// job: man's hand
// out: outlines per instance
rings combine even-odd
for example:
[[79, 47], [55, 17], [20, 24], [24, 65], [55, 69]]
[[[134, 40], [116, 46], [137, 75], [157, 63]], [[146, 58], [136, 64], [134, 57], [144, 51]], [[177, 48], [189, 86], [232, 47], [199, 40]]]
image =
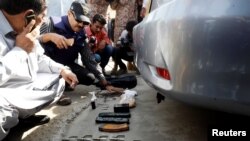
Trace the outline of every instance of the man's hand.
[[39, 32], [40, 26], [36, 26], [36, 27], [33, 31], [32, 29], [34, 25], [35, 27], [35, 20], [33, 20], [25, 27], [24, 27], [23, 31], [19, 34], [17, 35], [15, 45], [21, 48], [27, 52], [28, 53], [32, 52], [33, 49], [35, 45], [35, 41], [39, 35], [41, 33]]
[[72, 46], [73, 45], [73, 41], [72, 43], [69, 43], [68, 39], [63, 36], [56, 33], [47, 33], [48, 37], [48, 39], [49, 37], [51, 41], [55, 44], [56, 44], [57, 48], [61, 49], [65, 49], [63, 48], [67, 49], [69, 47], [67, 46]]
[[100, 85], [105, 87], [105, 89], [111, 93], [123, 93], [124, 89], [122, 88], [115, 87], [111, 85], [110, 86], [106, 80], [101, 80], [100, 83]]
[[64, 79], [70, 86], [71, 88], [75, 88], [78, 83], [78, 80], [75, 74], [70, 70], [65, 68], [66, 69], [62, 69], [61, 73], [60, 73]]
[[123, 93], [124, 91], [124, 89], [122, 88], [115, 87], [111, 85], [108, 85], [104, 88], [107, 88], [105, 89], [111, 93]]
[[101, 86], [105, 86], [109, 84], [108, 83], [106, 80], [100, 80], [100, 82], [99, 82]]
[[106, 42], [107, 41], [103, 40], [99, 42], [98, 45], [98, 50], [100, 50], [104, 49], [106, 45]]
[[91, 49], [94, 53], [98, 51], [100, 51], [105, 48], [106, 44], [106, 42], [107, 41], [104, 40], [100, 41], [97, 45], [96, 47], [95, 45], [95, 47]]

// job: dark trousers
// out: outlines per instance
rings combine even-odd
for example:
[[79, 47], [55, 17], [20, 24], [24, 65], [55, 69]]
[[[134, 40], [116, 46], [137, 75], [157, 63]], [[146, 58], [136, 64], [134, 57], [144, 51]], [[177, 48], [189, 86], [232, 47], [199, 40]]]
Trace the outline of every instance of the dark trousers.
[[[104, 49], [100, 51], [98, 51], [95, 53], [99, 55], [99, 58], [98, 59], [100, 60], [100, 65], [102, 69], [104, 69], [108, 63], [111, 56], [112, 56], [113, 52], [113, 47], [110, 45], [106, 45]], [[97, 60], [97, 56], [95, 56], [96, 58]], [[99, 61], [95, 60], [98, 62], [99, 64]]]
[[127, 69], [126, 65], [122, 62], [122, 59], [130, 62], [134, 60], [134, 52], [130, 50], [132, 49], [125, 47], [116, 47], [115, 49], [114, 47], [113, 58], [115, 62], [120, 68], [121, 69], [125, 69], [125, 70]]
[[79, 84], [87, 85], [91, 85], [94, 84], [95, 78], [96, 77], [92, 77], [94, 76], [89, 74], [93, 74], [90, 71], [82, 66], [80, 66], [80, 65], [76, 63], [71, 63], [73, 64], [67, 64], [67, 67], [68, 65], [71, 69], [73, 73], [75, 73], [79, 82]]

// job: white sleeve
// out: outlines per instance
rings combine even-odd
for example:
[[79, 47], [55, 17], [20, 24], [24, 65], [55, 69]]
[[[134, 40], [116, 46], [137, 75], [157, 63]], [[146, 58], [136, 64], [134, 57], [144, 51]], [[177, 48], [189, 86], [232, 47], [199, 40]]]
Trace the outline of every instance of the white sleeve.
[[117, 44], [121, 44], [121, 40], [122, 38], [126, 38], [127, 34], [128, 34], [127, 30], [123, 30], [117, 42]]
[[61, 64], [56, 62], [50, 58], [48, 56], [44, 55], [44, 50], [40, 44], [41, 43], [37, 42], [37, 50], [36, 50], [38, 58], [38, 68], [39, 66], [38, 72], [49, 73], [60, 73], [62, 68], [64, 68], [64, 65]]
[[27, 65], [28, 66], [27, 58], [28, 60], [28, 54], [22, 49], [18, 47], [15, 47], [11, 49], [8, 47], [3, 37], [0, 34], [0, 86], [4, 84], [10, 79], [18, 75], [23, 76], [25, 76], [27, 72], [29, 72]]
[[123, 30], [120, 37], [119, 38], [119, 39], [126, 38], [126, 37], [128, 33], [128, 31], [127, 30]]

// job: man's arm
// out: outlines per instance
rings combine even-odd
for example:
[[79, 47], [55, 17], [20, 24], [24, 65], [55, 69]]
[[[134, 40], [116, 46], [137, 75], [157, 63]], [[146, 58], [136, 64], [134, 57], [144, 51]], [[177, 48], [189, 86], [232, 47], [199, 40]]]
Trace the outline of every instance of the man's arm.
[[[122, 88], [118, 88], [111, 85], [110, 84], [105, 78], [105, 77], [101, 72], [101, 68], [97, 62], [96, 63], [94, 55], [93, 53], [89, 47], [85, 46], [84, 46], [81, 51], [81, 57], [83, 58], [81, 58], [83, 65], [85, 65], [86, 68], [92, 72], [95, 76], [100, 82], [99, 82], [102, 87], [103, 88], [104, 88], [110, 92], [118, 92], [122, 93], [123, 91], [123, 89]], [[99, 71], [98, 69], [99, 67]]]
[[[56, 62], [44, 54], [44, 50], [38, 42], [38, 50], [39, 58], [38, 56], [39, 64], [39, 71], [42, 72], [55, 73], [59, 73], [64, 79], [72, 88], [74, 88], [78, 82], [76, 75], [67, 67], [66, 67], [61, 64]], [[73, 43], [70, 43], [70, 46], [67, 39], [63, 36], [56, 33], [50, 33], [54, 30], [54, 26], [51, 20], [51, 18], [50, 18], [45, 22], [44, 22], [40, 28], [40, 32], [41, 34], [39, 38], [39, 42], [42, 43], [46, 43], [50, 41], [54, 43], [55, 43], [58, 48], [66, 48], [73, 45]]]
[[96, 62], [91, 50], [90, 49], [89, 47], [83, 47], [82, 52], [81, 50], [82, 61], [86, 68], [90, 70], [100, 82], [101, 87], [104, 88], [110, 92], [117, 92], [122, 93], [124, 90], [122, 88], [118, 88], [111, 85], [109, 83], [105, 78], [104, 75], [96, 68], [99, 66]]
[[61, 64], [56, 62], [50, 58], [48, 56], [44, 55], [44, 51], [40, 44], [37, 41], [37, 52], [36, 52], [38, 56], [38, 61], [39, 71], [37, 72], [50, 73], [57, 73], [61, 75], [68, 84], [70, 84], [71, 87], [74, 88], [78, 82], [78, 80], [75, 74], [71, 72], [71, 70], [67, 67]]
[[89, 47], [85, 46], [83, 47], [82, 48], [82, 49], [80, 53], [81, 53], [81, 59], [84, 66], [85, 64], [85, 66], [89, 71], [93, 73], [98, 80], [104, 80], [105, 78], [103, 74], [97, 69], [98, 65], [98, 64], [95, 60], [94, 54], [93, 53], [90, 49]]
[[111, 44], [111, 42], [106, 31], [103, 29], [102, 30], [98, 35], [99, 36], [99, 40], [97, 44], [97, 48], [96, 51], [104, 49], [107, 44]]
[[[28, 55], [25, 51], [18, 47], [14, 47], [14, 48], [10, 50], [7, 54], [3, 55], [1, 53], [0, 58], [0, 86], [5, 84], [9, 79], [14, 79], [19, 76], [24, 78], [27, 77], [31, 77], [27, 74], [29, 74], [28, 65], [27, 58], [28, 60]], [[6, 46], [2, 44], [0, 46], [0, 50], [6, 47], [8, 46], [6, 44]], [[5, 43], [1, 41], [3, 40], [1, 38], [0, 41], [2, 43]]]
[[21, 33], [16, 36], [15, 39], [12, 37], [10, 37], [10, 40], [12, 40], [12, 43], [7, 43], [5, 39], [5, 35], [1, 35], [0, 38], [0, 85], [3, 85], [11, 79], [23, 80], [27, 80], [31, 78], [30, 66], [31, 62], [29, 58], [29, 54], [34, 50], [34, 46], [35, 46], [34, 42], [36, 39], [36, 37], [39, 32], [37, 32], [38, 29], [31, 30], [35, 23], [33, 19], [24, 29]]
[[54, 28], [52, 24], [51, 18], [49, 18], [48, 20], [41, 25], [40, 32], [41, 34], [39, 38], [40, 43], [46, 43], [50, 41], [54, 43], [55, 44], [57, 48], [61, 49], [65, 48], [67, 49], [68, 47], [73, 45], [74, 41], [72, 42], [71, 40], [73, 39], [68, 39], [63, 36], [59, 34], [51, 32], [55, 29]]

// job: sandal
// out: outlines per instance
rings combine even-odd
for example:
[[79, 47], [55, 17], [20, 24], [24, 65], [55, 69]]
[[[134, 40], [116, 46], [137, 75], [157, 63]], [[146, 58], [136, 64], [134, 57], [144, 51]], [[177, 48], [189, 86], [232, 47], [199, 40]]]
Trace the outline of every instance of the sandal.
[[72, 103], [71, 98], [65, 95], [62, 95], [60, 99], [58, 100], [57, 105], [64, 106], [70, 105]]

